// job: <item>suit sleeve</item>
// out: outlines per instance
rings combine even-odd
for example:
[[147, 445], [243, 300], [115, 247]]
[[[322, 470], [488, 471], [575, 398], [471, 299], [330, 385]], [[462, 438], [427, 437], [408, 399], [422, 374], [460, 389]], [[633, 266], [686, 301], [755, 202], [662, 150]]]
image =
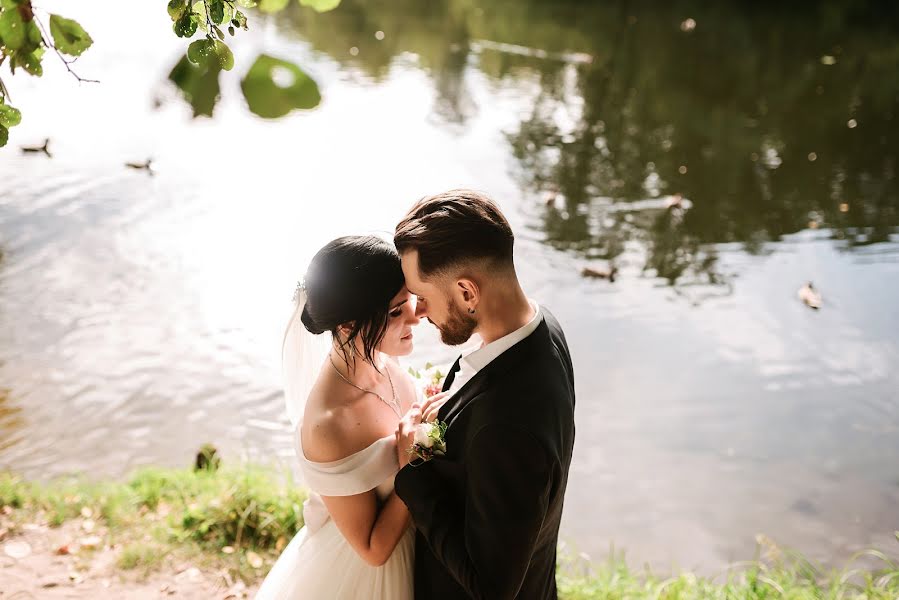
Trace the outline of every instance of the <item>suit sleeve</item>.
[[427, 541], [433, 553], [472, 598], [511, 599], [519, 593], [540, 530], [546, 514], [553, 475], [552, 464], [544, 448], [531, 433], [519, 427], [502, 424], [484, 426], [476, 433], [464, 455], [467, 472], [467, 494], [463, 504], [448, 495], [433, 461], [401, 470], [396, 479], [396, 491], [409, 508], [416, 526]]

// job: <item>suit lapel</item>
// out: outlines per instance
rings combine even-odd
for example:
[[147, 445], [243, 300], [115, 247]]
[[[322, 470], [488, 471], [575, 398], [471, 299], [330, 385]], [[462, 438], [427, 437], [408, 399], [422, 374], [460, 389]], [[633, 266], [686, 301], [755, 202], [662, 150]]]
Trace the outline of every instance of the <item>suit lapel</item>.
[[484, 387], [488, 376], [486, 368], [478, 373], [467, 382], [452, 396], [451, 400], [444, 404], [438, 412], [438, 419], [451, 425], [452, 421], [471, 400], [479, 394]]

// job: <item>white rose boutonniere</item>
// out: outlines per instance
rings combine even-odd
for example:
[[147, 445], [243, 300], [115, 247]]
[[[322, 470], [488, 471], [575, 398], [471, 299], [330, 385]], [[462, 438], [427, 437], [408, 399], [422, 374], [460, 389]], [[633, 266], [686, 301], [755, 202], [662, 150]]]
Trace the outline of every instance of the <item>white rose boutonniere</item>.
[[431, 460], [435, 456], [440, 456], [444, 455], [446, 451], [445, 434], [447, 427], [446, 423], [440, 421], [436, 421], [431, 423], [423, 423], [419, 424], [415, 431], [414, 442], [409, 451], [414, 457], [423, 461]]

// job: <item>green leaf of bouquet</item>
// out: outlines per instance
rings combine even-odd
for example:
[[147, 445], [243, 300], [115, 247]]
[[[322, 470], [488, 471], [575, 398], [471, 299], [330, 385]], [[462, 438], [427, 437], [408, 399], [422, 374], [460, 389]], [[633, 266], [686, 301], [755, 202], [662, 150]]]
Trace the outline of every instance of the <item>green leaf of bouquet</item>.
[[26, 38], [26, 28], [23, 20], [18, 10], [14, 9], [5, 9], [0, 15], [0, 38], [2, 38], [7, 49], [12, 50], [18, 50], [25, 44]]
[[4, 104], [0, 104], [0, 125], [6, 128], [10, 128], [20, 124], [21, 122], [21, 112], [17, 109], [9, 105]]
[[0, 126], [0, 148], [6, 145], [8, 141], [9, 136], [9, 132], [7, 128], [1, 125]]
[[301, 5], [312, 8], [319, 13], [330, 11], [338, 7], [341, 0], [299, 0]]
[[263, 54], [258, 57], [241, 83], [241, 87], [250, 109], [255, 114], [264, 118], [279, 118], [296, 109], [313, 109], [322, 101], [317, 84], [295, 64]]
[[187, 9], [187, 3], [183, 0], [171, 0], [167, 6], [167, 11], [172, 20], [176, 21], [182, 17]]
[[0, 0], [0, 8], [7, 9], [13, 9], [18, 7], [24, 0]]
[[50, 16], [50, 31], [57, 49], [61, 52], [73, 56], [79, 56], [92, 45], [93, 41], [87, 32], [82, 28], [80, 24], [73, 20], [64, 18], [54, 14]]
[[236, 27], [240, 27], [246, 30], [247, 28], [247, 19], [245, 14], [240, 11], [236, 11], [232, 22]]
[[284, 9], [288, 5], [289, 0], [259, 0], [258, 8], [263, 12], [269, 13], [273, 13], [278, 12]]

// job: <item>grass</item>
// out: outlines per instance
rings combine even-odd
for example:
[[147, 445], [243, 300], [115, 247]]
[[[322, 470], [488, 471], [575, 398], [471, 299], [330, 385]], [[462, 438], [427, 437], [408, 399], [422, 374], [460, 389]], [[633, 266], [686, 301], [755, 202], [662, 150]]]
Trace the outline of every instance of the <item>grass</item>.
[[[899, 596], [899, 566], [879, 550], [868, 550], [858, 553], [841, 569], [827, 569], [810, 561], [796, 553], [780, 548], [765, 536], [758, 536], [759, 550], [765, 557], [735, 565], [718, 577], [705, 577], [687, 571], [664, 579], [649, 572], [635, 573], [623, 562], [613, 558], [597, 568], [582, 560], [564, 556], [560, 561], [557, 579], [560, 598], [567, 600], [622, 600], [626, 599], [679, 600], [709, 599], [732, 600], [771, 600], [776, 599], [799, 600], [896, 600]], [[869, 562], [867, 568], [856, 564], [862, 560]], [[877, 567], [871, 569], [872, 560]]]
[[124, 546], [121, 550], [117, 559], [116, 564], [119, 569], [126, 570], [135, 570], [139, 568], [146, 574], [160, 567], [163, 563], [166, 556], [169, 552], [165, 547], [159, 544], [143, 542], [131, 542]]
[[42, 523], [54, 527], [73, 519], [95, 520], [97, 530], [112, 543], [122, 545], [116, 564], [123, 570], [141, 569], [145, 574], [164, 565], [166, 558], [189, 560], [208, 567], [224, 568], [250, 583], [266, 572], [278, 553], [302, 526], [302, 505], [307, 494], [270, 470], [250, 466], [238, 469], [201, 470], [150, 468], [141, 469], [125, 482], [96, 482], [74, 477], [59, 479], [48, 483], [30, 482], [12, 473], [0, 472], [0, 505], [12, 509], [7, 517], [13, 530], [26, 523]]
[[[291, 537], [302, 527], [302, 505], [306, 494], [268, 469], [249, 467], [206, 470], [147, 468], [137, 472], [126, 482], [93, 482], [78, 478], [67, 478], [45, 483], [29, 482], [14, 474], [0, 472], [0, 507], [10, 507], [4, 510], [7, 528], [35, 522], [56, 526], [73, 519], [93, 519], [110, 541], [118, 544], [117, 568], [147, 574], [164, 566], [169, 559], [188, 559], [204, 567], [225, 568], [249, 584], [261, 579]], [[707, 599], [762, 600], [777, 599], [800, 600], [896, 600], [899, 596], [899, 566], [883, 553], [872, 549], [855, 556], [841, 569], [827, 569], [779, 547], [767, 538], [759, 537], [759, 556], [717, 577], [704, 577], [687, 571], [665, 578], [647, 571], [634, 571], [616, 557], [598, 565], [577, 557], [560, 556], [557, 579], [562, 600], [678, 600]]]

